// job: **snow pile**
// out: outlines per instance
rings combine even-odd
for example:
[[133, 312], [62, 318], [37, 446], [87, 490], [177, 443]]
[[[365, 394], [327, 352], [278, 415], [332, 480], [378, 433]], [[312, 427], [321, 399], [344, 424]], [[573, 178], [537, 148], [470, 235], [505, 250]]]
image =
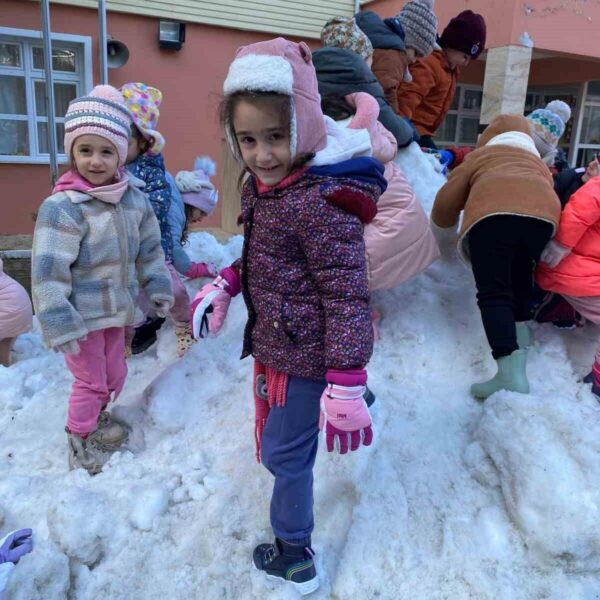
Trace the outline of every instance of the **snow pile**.
[[525, 544], [547, 562], [558, 561], [571, 571], [600, 570], [600, 435], [600, 408], [595, 400], [586, 395], [579, 400], [566, 390], [564, 394], [549, 391], [540, 395], [534, 394], [527, 396], [500, 392], [485, 404], [483, 417], [474, 436], [490, 458], [498, 473], [498, 480], [508, 513], [513, 521], [522, 532]]
[[[375, 443], [348, 456], [329, 455], [321, 446], [315, 469], [315, 530], [313, 540], [322, 586], [312, 599], [346, 598], [418, 600], [597, 600], [599, 587], [600, 411], [591, 391], [577, 380], [589, 370], [599, 330], [591, 325], [572, 333], [536, 325], [527, 367], [532, 390], [529, 396], [500, 392], [481, 405], [468, 395], [469, 384], [493, 374], [493, 364], [477, 311], [472, 274], [454, 259], [444, 259], [397, 289], [374, 294], [373, 303], [382, 312], [381, 336], [369, 366], [369, 384], [378, 397], [373, 409]], [[155, 347], [130, 360], [127, 385], [113, 410], [133, 427], [128, 448], [114, 454], [101, 475], [68, 470], [64, 423], [71, 378], [60, 355], [44, 350], [37, 332], [20, 337], [16, 347], [16, 365], [0, 369], [0, 534], [28, 525], [34, 529], [35, 550], [18, 564], [7, 587], [10, 600], [138, 600], [173, 598], [292, 600], [296, 594], [252, 569], [250, 557], [254, 545], [272, 538], [268, 519], [272, 477], [254, 458], [250, 360], [239, 361], [245, 313], [242, 298], [234, 298], [222, 335], [199, 341], [182, 360], [176, 360], [174, 326], [166, 322]], [[428, 158], [411, 146], [399, 160], [428, 209], [442, 177], [433, 170]], [[240, 255], [240, 236], [221, 244], [206, 232], [191, 235], [189, 251], [195, 260], [213, 259], [221, 268]], [[204, 282], [190, 283], [191, 293]]]

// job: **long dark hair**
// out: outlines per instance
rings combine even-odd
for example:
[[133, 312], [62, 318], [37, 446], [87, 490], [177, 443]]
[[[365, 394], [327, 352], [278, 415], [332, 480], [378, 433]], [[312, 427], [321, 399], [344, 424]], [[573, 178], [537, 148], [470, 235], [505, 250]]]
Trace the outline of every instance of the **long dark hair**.
[[[219, 108], [219, 116], [221, 125], [229, 134], [232, 143], [236, 145], [237, 153], [241, 157], [241, 153], [233, 127], [233, 116], [236, 108], [240, 101], [244, 101], [253, 104], [260, 104], [274, 108], [277, 112], [283, 116], [284, 122], [290, 123], [291, 119], [292, 109], [290, 97], [284, 94], [274, 92], [252, 91], [240, 91], [231, 94], [224, 97]], [[314, 158], [315, 154], [314, 152], [300, 154], [295, 158], [292, 164], [292, 171], [301, 167]], [[238, 180], [238, 187], [240, 190], [247, 175], [252, 173], [244, 164], [244, 168]]]

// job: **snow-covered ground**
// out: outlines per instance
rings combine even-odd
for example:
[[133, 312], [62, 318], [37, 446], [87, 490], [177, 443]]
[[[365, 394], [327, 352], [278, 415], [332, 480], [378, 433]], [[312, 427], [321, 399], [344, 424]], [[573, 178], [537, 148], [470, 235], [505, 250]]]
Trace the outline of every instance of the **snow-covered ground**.
[[[398, 289], [376, 294], [373, 301], [382, 313], [381, 334], [369, 367], [370, 385], [379, 398], [373, 408], [375, 444], [348, 456], [328, 455], [321, 447], [315, 471], [316, 530], [313, 537], [322, 584], [314, 599], [491, 600], [590, 600], [600, 598], [600, 405], [579, 378], [588, 371], [599, 332], [593, 325], [565, 333], [548, 326], [534, 326], [536, 343], [529, 352], [530, 396], [500, 392], [481, 405], [468, 395], [469, 383], [492, 374], [493, 365], [475, 303], [472, 276], [457, 260], [444, 259]], [[0, 533], [26, 526], [34, 528], [35, 550], [18, 564], [9, 583], [8, 598], [18, 600], [286, 599], [296, 598], [295, 592], [266, 579], [250, 566], [253, 545], [271, 538], [268, 516], [271, 475], [254, 461], [250, 360], [238, 361], [245, 311], [241, 297], [233, 300], [224, 332], [217, 338], [200, 341], [183, 359], [176, 361], [174, 329], [167, 324], [160, 332], [158, 346], [131, 360], [126, 388], [114, 410], [134, 427], [129, 450], [114, 454], [102, 474], [91, 478], [82, 470], [68, 472], [64, 421], [71, 379], [61, 356], [45, 350], [36, 332], [21, 337], [16, 344], [17, 364], [0, 372]], [[434, 172], [427, 158], [410, 148], [400, 160], [428, 209], [443, 178]], [[240, 255], [241, 237], [222, 245], [207, 233], [192, 234], [190, 253], [196, 257], [211, 255], [222, 266]]]

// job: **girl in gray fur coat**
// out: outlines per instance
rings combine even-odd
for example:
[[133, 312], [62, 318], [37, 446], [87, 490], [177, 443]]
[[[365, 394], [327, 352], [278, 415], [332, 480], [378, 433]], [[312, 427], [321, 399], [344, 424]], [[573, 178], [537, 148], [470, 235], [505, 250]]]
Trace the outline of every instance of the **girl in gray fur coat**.
[[138, 283], [144, 290], [156, 313], [165, 316], [173, 302], [169, 273], [166, 268], [158, 223], [151, 205], [142, 190], [143, 183], [126, 173], [123, 167], [127, 153], [131, 120], [120, 92], [111, 86], [97, 86], [90, 93], [71, 102], [65, 118], [65, 151], [71, 158], [72, 168], [59, 179], [51, 196], [44, 200], [38, 212], [33, 243], [32, 292], [35, 310], [46, 344], [64, 354], [66, 363], [74, 378], [68, 409], [67, 430], [70, 468], [82, 467], [92, 474], [99, 472], [113, 450], [126, 440], [128, 434], [126, 426], [112, 418], [106, 407], [122, 390], [127, 372], [124, 356], [124, 327], [134, 324]]

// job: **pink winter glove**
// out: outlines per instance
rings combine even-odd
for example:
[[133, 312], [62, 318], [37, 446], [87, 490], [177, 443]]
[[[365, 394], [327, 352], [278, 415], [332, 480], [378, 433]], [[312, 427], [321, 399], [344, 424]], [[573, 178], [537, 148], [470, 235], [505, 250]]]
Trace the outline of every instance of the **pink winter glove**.
[[542, 252], [540, 260], [546, 263], [549, 267], [554, 268], [567, 256], [571, 253], [571, 249], [566, 247], [552, 239], [547, 244]]
[[192, 263], [191, 267], [184, 273], [185, 277], [192, 279], [203, 277], [215, 277], [218, 275], [218, 271], [214, 263], [206, 263], [201, 262], [197, 263]]
[[336, 441], [339, 445], [339, 453], [345, 455], [348, 451], [348, 441], [350, 441], [350, 450], [354, 451], [358, 449], [361, 442], [366, 446], [370, 445], [373, 438], [372, 423], [369, 411], [363, 398], [365, 390], [366, 378], [366, 371], [359, 369], [345, 371], [329, 370], [326, 376], [328, 383], [321, 397], [321, 410], [320, 429], [325, 423], [326, 444], [328, 452], [333, 452]]
[[213, 282], [202, 287], [196, 296], [191, 306], [191, 316], [193, 331], [193, 336], [196, 340], [201, 337], [204, 329], [213, 334], [217, 335], [223, 325], [229, 306], [232, 297], [238, 294], [240, 290], [239, 272], [231, 266], [222, 270], [219, 275]]

